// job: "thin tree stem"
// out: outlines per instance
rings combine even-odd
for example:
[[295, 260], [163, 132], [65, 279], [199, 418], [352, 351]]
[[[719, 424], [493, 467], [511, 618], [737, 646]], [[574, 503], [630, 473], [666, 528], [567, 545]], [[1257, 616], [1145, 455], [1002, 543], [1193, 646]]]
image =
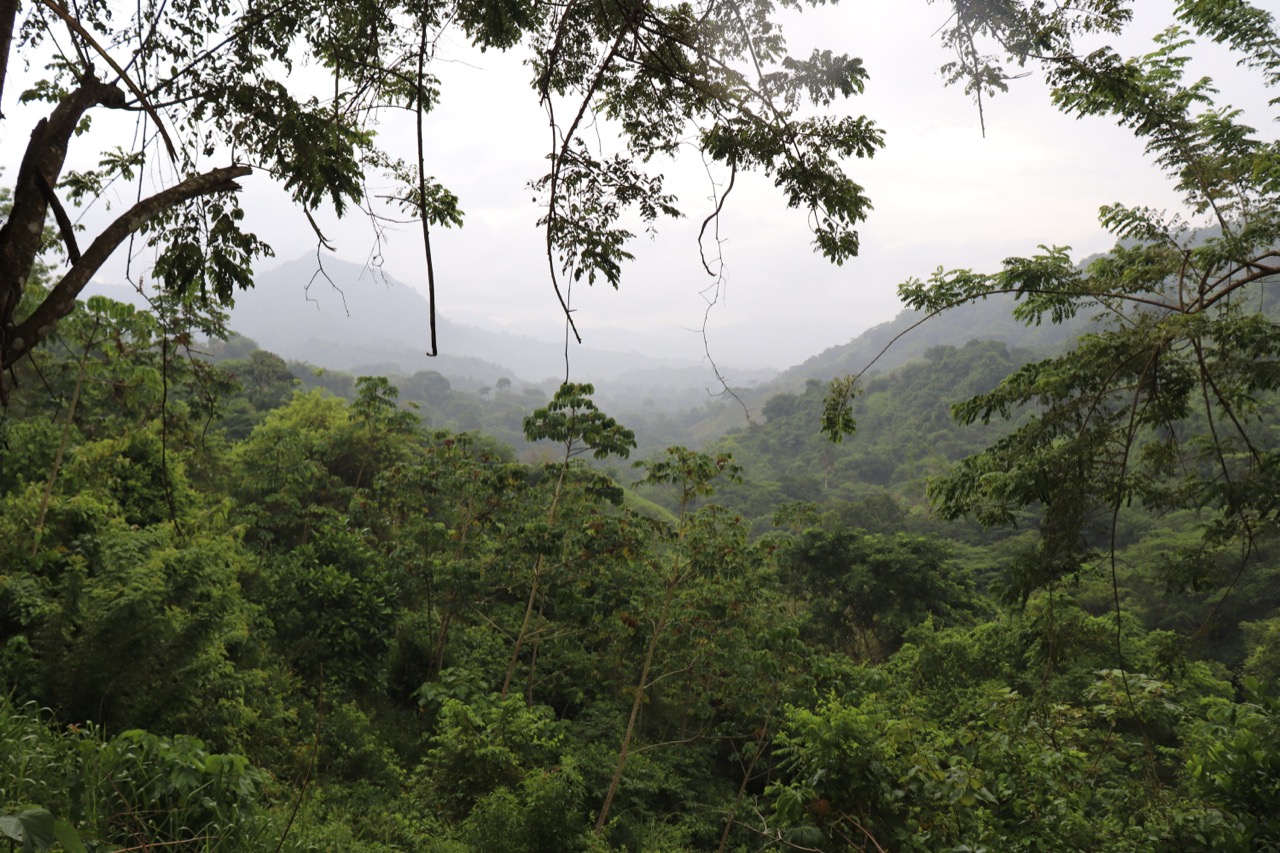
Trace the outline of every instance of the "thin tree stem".
[[48, 506], [50, 502], [53, 489], [61, 466], [84, 380], [86, 364], [90, 350], [95, 343], [94, 339], [101, 323], [100, 319], [96, 319], [79, 362], [76, 382], [61, 433], [59, 445], [55, 457], [42, 497], [35, 525], [31, 553], [32, 559], [37, 555]]

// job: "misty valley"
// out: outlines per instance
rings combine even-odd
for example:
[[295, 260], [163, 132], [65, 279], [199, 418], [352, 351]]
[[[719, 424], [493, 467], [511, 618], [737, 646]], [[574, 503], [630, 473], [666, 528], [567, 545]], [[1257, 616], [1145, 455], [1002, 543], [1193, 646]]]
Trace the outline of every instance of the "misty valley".
[[[0, 0], [0, 851], [12, 853], [888, 853], [1280, 851], [1280, 302], [1280, 31], [1273, 5], [1249, 0], [798, 3], [769, 0], [344, 0], [220, 3], [203, 0]], [[964, 113], [922, 96], [935, 83], [958, 99]]]

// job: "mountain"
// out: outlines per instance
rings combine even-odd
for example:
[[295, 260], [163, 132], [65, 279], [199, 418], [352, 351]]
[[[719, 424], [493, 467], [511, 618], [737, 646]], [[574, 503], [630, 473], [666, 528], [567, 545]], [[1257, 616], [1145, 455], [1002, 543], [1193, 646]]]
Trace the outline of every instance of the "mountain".
[[906, 364], [922, 360], [931, 348], [941, 345], [960, 346], [972, 340], [996, 340], [1011, 348], [1047, 354], [1062, 348], [1088, 330], [1091, 320], [1085, 316], [1060, 324], [1026, 325], [1011, 316], [1016, 301], [1012, 295], [1000, 294], [979, 302], [959, 306], [932, 317], [909, 309], [901, 311], [893, 320], [873, 327], [846, 344], [830, 348], [783, 372], [775, 382], [781, 388], [795, 387], [812, 378], [826, 380], [867, 370], [867, 376], [884, 373]]
[[[439, 318], [437, 328], [441, 354], [433, 359], [425, 354], [429, 342], [427, 301], [415, 290], [385, 275], [348, 262], [324, 257], [322, 266], [310, 255], [255, 274], [255, 288], [237, 295], [230, 322], [231, 328], [283, 357], [338, 370], [408, 374], [423, 370], [435, 370], [463, 387], [488, 385], [505, 376], [531, 383], [558, 382], [564, 375], [563, 343], [478, 328]], [[652, 356], [635, 349], [624, 351], [582, 345], [572, 351], [574, 376], [598, 382], [625, 380], [625, 374], [652, 374], [700, 367], [695, 363]]]

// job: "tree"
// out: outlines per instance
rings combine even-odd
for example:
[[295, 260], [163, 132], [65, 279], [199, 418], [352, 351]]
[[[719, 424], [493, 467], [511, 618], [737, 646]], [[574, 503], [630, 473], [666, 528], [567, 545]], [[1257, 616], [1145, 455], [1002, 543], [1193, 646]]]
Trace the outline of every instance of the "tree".
[[507, 696], [518, 660], [530, 627], [549, 549], [554, 553], [554, 528], [567, 477], [576, 458], [588, 453], [600, 461], [614, 454], [625, 459], [636, 446], [634, 433], [598, 409], [589, 396], [595, 392], [591, 384], [563, 383], [548, 406], [537, 410], [524, 420], [524, 432], [528, 441], [550, 440], [559, 443], [564, 449], [562, 457], [554, 467], [556, 477], [544, 527], [539, 538], [550, 540], [544, 547], [537, 549], [524, 616], [514, 642], [501, 693], [503, 699]]
[[[667, 566], [655, 565], [662, 596], [652, 620], [638, 679], [632, 693], [632, 702], [626, 727], [621, 740], [617, 762], [595, 824], [595, 834], [600, 835], [607, 825], [611, 807], [619, 788], [632, 746], [641, 709], [647, 694], [657, 680], [652, 670], [659, 648], [673, 627], [684, 615], [682, 605], [688, 605], [678, 597], [686, 584], [697, 579], [700, 574], [713, 575], [725, 570], [730, 563], [727, 552], [734, 550], [727, 538], [723, 542], [714, 530], [718, 507], [707, 507], [700, 514], [692, 510], [698, 498], [714, 493], [713, 481], [722, 474], [728, 479], [738, 478], [740, 470], [729, 456], [714, 457], [679, 447], [670, 447], [661, 459], [636, 463], [646, 471], [644, 482], [673, 484], [679, 493], [679, 510], [673, 545]], [[704, 551], [697, 546], [707, 544], [707, 538], [713, 545]]]
[[[1280, 386], [1280, 331], [1265, 287], [1280, 271], [1280, 143], [1243, 124], [1241, 112], [1221, 103], [1211, 79], [1186, 79], [1189, 50], [1196, 38], [1222, 43], [1270, 89], [1280, 84], [1280, 40], [1272, 14], [1243, 0], [1189, 0], [1176, 5], [1178, 24], [1158, 36], [1152, 52], [1126, 60], [1106, 46], [1081, 56], [1074, 40], [1084, 32], [1119, 32], [1130, 19], [1130, 3], [1097, 2], [1047, 7], [1038, 3], [975, 4], [960, 15], [947, 37], [960, 53], [952, 74], [979, 97], [1005, 85], [1001, 63], [978, 49], [986, 37], [1017, 63], [1036, 62], [1044, 68], [1059, 107], [1073, 116], [1109, 116], [1144, 140], [1149, 154], [1182, 194], [1183, 210], [1172, 214], [1114, 203], [1101, 209], [1101, 221], [1119, 240], [1113, 252], [1081, 269], [1063, 247], [1046, 247], [1035, 257], [1008, 259], [1000, 272], [939, 271], [926, 282], [911, 280], [900, 289], [907, 304], [930, 314], [996, 293], [1014, 293], [1020, 302], [1013, 313], [1027, 323], [1061, 322], [1079, 314], [1098, 314], [1099, 326], [1063, 355], [1024, 365], [995, 388], [954, 408], [963, 423], [1020, 418], [1015, 430], [931, 485], [943, 516], [973, 515], [986, 524], [1009, 522], [1024, 507], [1039, 515], [1035, 546], [1011, 566], [1004, 590], [1015, 601], [1096, 566], [1110, 575], [1118, 608], [1116, 544], [1120, 515], [1134, 504], [1155, 512], [1194, 511], [1201, 535], [1165, 562], [1165, 582], [1174, 587], [1231, 589], [1259, 556], [1258, 544], [1278, 527], [1280, 462], [1270, 431]], [[849, 379], [833, 386], [824, 421], [828, 430], [839, 430], [849, 411]]]
[[966, 579], [950, 564], [946, 546], [930, 538], [902, 533], [893, 536], [870, 534], [846, 528], [832, 532], [810, 529], [782, 548], [782, 561], [792, 594], [810, 604], [814, 645], [827, 644], [865, 659], [880, 660], [900, 647], [904, 631], [932, 615], [942, 623], [969, 605]]
[[248, 401], [257, 412], [266, 412], [286, 404], [299, 383], [290, 371], [285, 361], [275, 354], [257, 348], [244, 359], [229, 360], [220, 364], [223, 369], [233, 374], [241, 383]]
[[[0, 108], [16, 82], [27, 86], [20, 101], [49, 104], [49, 114], [35, 124], [12, 189], [12, 208], [0, 231], [0, 371], [28, 353], [73, 309], [77, 295], [110, 256], [136, 234], [157, 251], [154, 275], [167, 291], [201, 302], [228, 304], [236, 288], [251, 286], [251, 262], [272, 249], [243, 228], [237, 182], [254, 174], [268, 175], [287, 190], [323, 246], [328, 244], [311, 214], [323, 206], [421, 222], [429, 287], [435, 296], [429, 228], [461, 224], [459, 199], [428, 175], [422, 126], [441, 93], [430, 67], [438, 40], [457, 36], [482, 49], [528, 49], [532, 89], [555, 128], [547, 173], [531, 183], [541, 201], [550, 275], [617, 284], [631, 234], [621, 223], [633, 210], [645, 223], [680, 213], [651, 158], [674, 155], [692, 134], [705, 155], [730, 173], [757, 169], [772, 178], [791, 206], [809, 210], [818, 250], [838, 263], [858, 251], [857, 224], [870, 208], [861, 188], [846, 175], [839, 158], [872, 155], [881, 143], [881, 132], [865, 117], [836, 117], [811, 111], [862, 91], [866, 74], [859, 60], [825, 51], [793, 59], [772, 19], [774, 0], [666, 5], [654, 2], [544, 4], [472, 0], [303, 2], [265, 6], [148, 2], [122, 13], [105, 0], [65, 6], [58, 0], [38, 0], [19, 13], [19, 0], [0, 0]], [[71, 214], [116, 182], [137, 182], [136, 200], [80, 249]], [[52, 214], [69, 265], [45, 295], [32, 298], [28, 283], [48, 242], [44, 229]], [[388, 152], [375, 138], [378, 115], [390, 109], [408, 110], [418, 125], [416, 152]], [[132, 112], [140, 122], [132, 143], [109, 137], [88, 122], [103, 110]], [[612, 153], [591, 147], [582, 135], [601, 118], [621, 131], [621, 151]], [[303, 62], [319, 67], [332, 79], [316, 90], [282, 79]], [[386, 178], [388, 211], [377, 213], [365, 182], [369, 174]], [[86, 161], [98, 159], [98, 167], [67, 172], [73, 142]], [[38, 80], [19, 77], [28, 65], [44, 69]]]

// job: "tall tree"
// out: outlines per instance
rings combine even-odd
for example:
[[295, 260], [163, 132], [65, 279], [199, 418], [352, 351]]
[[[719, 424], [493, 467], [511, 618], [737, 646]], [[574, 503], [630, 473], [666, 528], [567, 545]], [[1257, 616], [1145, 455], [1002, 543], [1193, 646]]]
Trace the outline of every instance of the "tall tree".
[[632, 693], [631, 708], [619, 749], [617, 762], [595, 824], [595, 834], [600, 835], [604, 830], [630, 754], [642, 706], [649, 691], [659, 678], [653, 670], [659, 648], [682, 617], [689, 602], [681, 599], [685, 586], [698, 580], [701, 575], [712, 575], [726, 569], [726, 553], [716, 553], [718, 547], [728, 551], [734, 550], [730, 542], [720, 542], [715, 522], [719, 508], [709, 507], [700, 512], [693, 512], [696, 499], [714, 493], [713, 481], [722, 474], [728, 479], [738, 478], [740, 470], [729, 456], [714, 457], [679, 447], [670, 447], [662, 458], [637, 464], [646, 470], [645, 483], [674, 485], [678, 489], [679, 509], [673, 545], [664, 565], [655, 565], [661, 597], [653, 615], [638, 678]]
[[[554, 529], [567, 477], [575, 459], [587, 453], [600, 461], [614, 454], [625, 459], [636, 446], [634, 433], [600, 411], [590, 398], [595, 388], [589, 384], [563, 383], [548, 406], [538, 409], [524, 421], [525, 436], [529, 441], [548, 440], [556, 442], [563, 447], [563, 455], [554, 468], [556, 473], [543, 534], [552, 540], [549, 544], [554, 549]], [[546, 547], [538, 549], [530, 581], [530, 589], [522, 621], [515, 638], [501, 693], [504, 699], [508, 693], [519, 657], [530, 628], [548, 556]]]
[[[900, 288], [904, 301], [920, 311], [935, 312], [996, 293], [1014, 293], [1020, 301], [1014, 315], [1029, 323], [1059, 322], [1079, 314], [1098, 314], [1100, 326], [1064, 355], [1025, 365], [994, 390], [955, 407], [955, 416], [965, 423], [1019, 417], [1018, 428], [932, 485], [943, 515], [973, 514], [984, 523], [1008, 522], [1024, 507], [1040, 514], [1037, 544], [1012, 566], [1005, 589], [1014, 600], [1095, 565], [1116, 576], [1116, 537], [1121, 512], [1136, 503], [1154, 511], [1195, 510], [1203, 532], [1192, 545], [1169, 554], [1167, 579], [1172, 585], [1233, 588], [1280, 520], [1280, 461], [1269, 428], [1280, 387], [1280, 334], [1267, 286], [1280, 271], [1280, 141], [1244, 124], [1242, 113], [1223, 102], [1210, 78], [1189, 79], [1190, 49], [1198, 39], [1223, 43], [1240, 64], [1254, 70], [1263, 91], [1280, 85], [1280, 34], [1270, 12], [1241, 0], [1184, 0], [1174, 8], [1178, 23], [1158, 36], [1150, 53], [1125, 59], [1109, 46], [1082, 55], [1075, 38], [1086, 31], [1119, 32], [1130, 19], [1133, 3], [1100, 2], [1075, 4], [985, 3], [967, 6], [948, 35], [960, 54], [953, 74], [980, 95], [1008, 79], [1000, 63], [979, 49], [987, 38], [1016, 62], [1042, 65], [1058, 106], [1072, 116], [1108, 116], [1136, 134], [1182, 195], [1182, 210], [1171, 213], [1115, 203], [1101, 208], [1101, 221], [1119, 240], [1113, 252], [1081, 269], [1063, 247], [1046, 247], [1035, 257], [1008, 259], [1000, 272], [940, 271], [925, 282], [911, 280]], [[824, 423], [833, 432], [848, 426], [850, 379], [834, 385]]]

